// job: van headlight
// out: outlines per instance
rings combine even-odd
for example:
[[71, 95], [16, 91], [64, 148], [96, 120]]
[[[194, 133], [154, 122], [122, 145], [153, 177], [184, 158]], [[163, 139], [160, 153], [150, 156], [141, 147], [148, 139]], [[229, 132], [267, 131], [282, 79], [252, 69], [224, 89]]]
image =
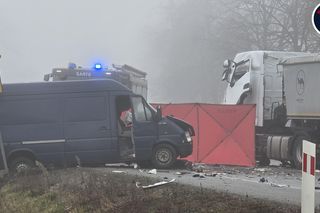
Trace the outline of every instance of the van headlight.
[[186, 130], [185, 135], [188, 143], [189, 141], [189, 143], [192, 142], [192, 139], [189, 132], [187, 131]]

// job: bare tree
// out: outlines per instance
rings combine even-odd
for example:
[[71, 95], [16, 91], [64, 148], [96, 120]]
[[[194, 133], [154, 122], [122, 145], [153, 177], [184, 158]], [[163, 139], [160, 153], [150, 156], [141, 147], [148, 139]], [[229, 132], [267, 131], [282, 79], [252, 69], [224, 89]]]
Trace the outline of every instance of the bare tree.
[[161, 29], [157, 25], [152, 47], [152, 53], [159, 75], [156, 82], [162, 82], [159, 86], [159, 93], [166, 100], [177, 102], [219, 102], [223, 95], [223, 83], [221, 83], [222, 63], [225, 59], [233, 57], [237, 53], [252, 50], [269, 50], [318, 52], [320, 48], [320, 36], [312, 29], [311, 15], [316, 2], [307, 0], [183, 0], [171, 0], [165, 9], [166, 25]]
[[320, 38], [312, 28], [311, 20], [311, 16], [313, 9], [316, 5], [315, 1], [301, 0], [258, 0], [254, 1], [250, 0], [243, 0], [235, 3], [235, 6], [230, 8], [233, 14], [230, 18], [242, 33], [246, 34], [248, 41], [250, 41], [253, 49], [279, 50], [298, 51], [306, 51], [315, 52], [320, 50]]

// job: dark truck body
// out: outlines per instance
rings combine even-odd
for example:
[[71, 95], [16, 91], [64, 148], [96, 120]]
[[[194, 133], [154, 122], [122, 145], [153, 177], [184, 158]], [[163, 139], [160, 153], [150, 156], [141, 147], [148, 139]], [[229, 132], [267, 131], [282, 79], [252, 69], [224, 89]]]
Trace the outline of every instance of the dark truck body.
[[[165, 117], [156, 120], [157, 112], [144, 101], [143, 97], [136, 95], [123, 85], [113, 80], [83, 80], [78, 81], [44, 82], [38, 83], [10, 84], [4, 85], [4, 91], [0, 96], [0, 129], [2, 133], [8, 164], [12, 166], [12, 162], [21, 157], [39, 161], [45, 164], [64, 165], [76, 164], [78, 158], [84, 164], [95, 164], [126, 161], [120, 154], [118, 117], [119, 109], [119, 104], [124, 104], [118, 101], [119, 96], [124, 100], [129, 100], [132, 110], [131, 140], [133, 141], [134, 153], [132, 161], [150, 161], [153, 157], [155, 148], [161, 144], [166, 144], [173, 148], [178, 156], [184, 157], [192, 154], [192, 141], [188, 141], [186, 132], [193, 133], [193, 127], [187, 124], [182, 125]], [[141, 101], [138, 106], [134, 106], [132, 100]], [[140, 109], [144, 110], [141, 118]]]

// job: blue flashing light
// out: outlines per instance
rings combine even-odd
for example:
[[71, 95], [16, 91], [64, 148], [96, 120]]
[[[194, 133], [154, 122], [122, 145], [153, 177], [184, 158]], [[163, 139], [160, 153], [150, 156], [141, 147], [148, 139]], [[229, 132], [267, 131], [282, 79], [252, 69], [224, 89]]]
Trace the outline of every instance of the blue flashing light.
[[97, 62], [94, 66], [94, 69], [97, 70], [101, 70], [102, 68], [102, 64], [98, 63]]

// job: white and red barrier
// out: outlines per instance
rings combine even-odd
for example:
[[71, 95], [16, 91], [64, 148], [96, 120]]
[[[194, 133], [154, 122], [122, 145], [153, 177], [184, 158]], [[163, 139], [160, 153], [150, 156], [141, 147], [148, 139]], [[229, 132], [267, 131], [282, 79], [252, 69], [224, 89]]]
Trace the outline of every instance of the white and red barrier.
[[316, 157], [316, 144], [310, 142], [305, 140], [303, 140], [302, 153], [303, 160], [302, 171], [302, 180], [301, 201], [301, 212], [304, 213], [313, 213], [315, 208], [315, 179]]

